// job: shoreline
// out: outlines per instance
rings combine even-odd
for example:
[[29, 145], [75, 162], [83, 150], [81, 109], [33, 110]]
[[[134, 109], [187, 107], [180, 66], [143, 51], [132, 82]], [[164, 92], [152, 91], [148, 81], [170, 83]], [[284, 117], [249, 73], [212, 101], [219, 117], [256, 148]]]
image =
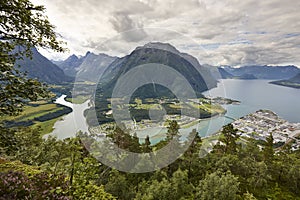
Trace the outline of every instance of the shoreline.
[[73, 111], [68, 114], [63, 116], [60, 120], [56, 121], [52, 128], [53, 128], [52, 132], [45, 135], [43, 136], [47, 137], [50, 136], [54, 136], [58, 138], [59, 139], [63, 139], [73, 137], [75, 137], [78, 132], [81, 131], [85, 132], [89, 132], [88, 125], [86, 121], [86, 119], [84, 115], [84, 110], [88, 109], [89, 108], [90, 100], [86, 100], [84, 103], [80, 104], [72, 104], [64, 99], [68, 96], [66, 95], [61, 95], [61, 96], [57, 98], [54, 102], [56, 104], [65, 106], [71, 108], [72, 110]]

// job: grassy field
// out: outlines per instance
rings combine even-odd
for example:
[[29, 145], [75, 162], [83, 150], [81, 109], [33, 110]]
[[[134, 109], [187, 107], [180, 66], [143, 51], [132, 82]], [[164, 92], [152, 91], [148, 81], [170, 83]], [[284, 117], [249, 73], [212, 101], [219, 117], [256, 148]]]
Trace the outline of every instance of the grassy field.
[[35, 128], [39, 128], [38, 127], [41, 129], [41, 133], [44, 135], [45, 134], [51, 133], [54, 129], [53, 127], [56, 122], [61, 119], [63, 118], [61, 117], [57, 117], [59, 118], [55, 118], [44, 122], [35, 122], [35, 124], [31, 127]]
[[68, 101], [74, 104], [81, 104], [88, 100], [90, 97], [90, 96], [79, 95], [73, 98], [66, 98], [66, 101]]
[[195, 108], [207, 111], [213, 114], [214, 113], [224, 113], [226, 111], [221, 105], [215, 104], [211, 104], [205, 103], [200, 105], [195, 103], [190, 103], [190, 105], [191, 105]]
[[37, 117], [43, 116], [44, 114], [57, 111], [57, 110], [61, 110], [62, 108], [53, 103], [49, 103], [44, 104], [39, 104], [41, 105], [35, 104], [37, 106], [25, 106], [24, 110], [17, 116], [9, 116], [0, 118], [1, 121], [5, 120], [10, 121], [22, 121], [31, 120]]
[[[163, 110], [169, 115], [181, 115], [183, 110], [186, 116], [203, 119], [212, 117], [217, 115], [226, 113], [226, 110], [219, 104], [211, 104], [209, 100], [205, 99], [198, 99], [200, 103], [194, 102], [194, 100], [186, 100], [186, 102], [180, 102], [176, 99], [155, 99], [149, 98], [145, 100], [139, 99], [137, 98], [133, 100], [128, 104], [121, 98], [116, 98], [112, 99], [107, 99], [103, 100], [101, 106], [96, 106], [97, 118], [99, 123], [104, 123], [113, 122], [114, 120], [111, 115], [106, 114], [112, 107], [111, 102], [115, 103], [115, 109], [120, 110], [129, 108], [131, 117], [133, 117], [138, 123], [142, 120], [150, 120], [149, 110], [159, 114], [159, 111]], [[92, 126], [96, 124], [91, 117], [89, 117], [93, 115], [87, 115], [87, 123]]]
[[30, 127], [38, 128], [36, 127], [41, 127], [41, 132], [42, 134], [46, 134], [52, 132], [55, 122], [62, 118], [62, 116], [50, 119], [46, 121], [36, 121], [35, 119], [43, 116], [51, 114], [49, 113], [54, 113], [58, 111], [61, 111], [65, 108], [53, 103], [49, 103], [45, 101], [41, 101], [37, 102], [31, 102], [27, 107], [26, 105], [24, 109], [19, 115], [15, 116], [9, 116], [1, 117], [0, 120], [1, 122], [6, 121], [20, 122], [33, 121], [34, 124]]

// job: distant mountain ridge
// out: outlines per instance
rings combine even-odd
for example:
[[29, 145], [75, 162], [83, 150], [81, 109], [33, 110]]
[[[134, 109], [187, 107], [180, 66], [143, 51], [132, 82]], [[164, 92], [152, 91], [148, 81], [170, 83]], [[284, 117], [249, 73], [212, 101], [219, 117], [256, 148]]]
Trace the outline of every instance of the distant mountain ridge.
[[278, 85], [290, 87], [295, 88], [300, 88], [300, 73], [297, 74], [297, 75], [291, 78], [286, 80], [282, 80], [270, 82], [270, 83]]
[[243, 75], [232, 77], [236, 79], [250, 80], [257, 79], [257, 77], [252, 74], [246, 73], [245, 74], [241, 74]]
[[87, 52], [85, 56], [79, 57], [75, 56], [77, 55], [72, 55], [65, 60], [63, 61], [53, 61], [58, 64], [58, 65], [64, 72], [70, 76], [74, 77], [76, 76], [79, 81], [83, 81], [82, 80], [86, 81], [97, 82], [106, 68], [108, 66], [118, 57], [114, 57], [104, 54], [97, 54], [99, 55], [89, 52]]
[[295, 66], [291, 65], [287, 66], [269, 66], [266, 65], [262, 66], [246, 66], [238, 68], [235, 68], [228, 66], [221, 67], [225, 70], [236, 77], [240, 77], [246, 75], [250, 76], [251, 75], [252, 75], [258, 79], [266, 79], [275, 80], [288, 79], [292, 77], [296, 74], [300, 73], [300, 69]]
[[[85, 56], [80, 57], [72, 55], [63, 61], [50, 61], [38, 52], [36, 48], [32, 48], [32, 59], [26, 58], [17, 61], [16, 64], [21, 66], [20, 71], [28, 72], [28, 77], [32, 78], [36, 78], [43, 82], [54, 84], [61, 84], [65, 82], [73, 81], [76, 75], [82, 80], [94, 82], [97, 82], [100, 77], [104, 76], [103, 80], [110, 81], [120, 73], [124, 73], [124, 66], [130, 67], [127, 70], [133, 66], [151, 61], [166, 64], [172, 64], [176, 66], [173, 61], [167, 59], [175, 59], [182, 67], [177, 66], [178, 70], [189, 65], [193, 66], [201, 75], [201, 82], [205, 83], [206, 87], [198, 83], [192, 83], [199, 86], [199, 92], [215, 87], [217, 83], [216, 79], [238, 78], [239, 79], [262, 79], [279, 80], [292, 83], [297, 83], [299, 77], [294, 74], [300, 74], [300, 69], [293, 65], [285, 66], [248, 66], [237, 68], [226, 66], [217, 67], [206, 65], [201, 65], [196, 58], [186, 53], [179, 52], [174, 46], [166, 43], [152, 42], [137, 48], [127, 56], [120, 58], [111, 56], [104, 54], [95, 54], [88, 51]], [[191, 72], [183, 72], [187, 77], [190, 76], [194, 78]], [[144, 58], [146, 54], [148, 58]]]
[[67, 74], [74, 77], [76, 74], [78, 70], [78, 68], [82, 63], [84, 60], [86, 55], [82, 57], [78, 57], [74, 54], [73, 54], [65, 60], [61, 61], [51, 61], [59, 67]]
[[[209, 71], [209, 70], [200, 65], [197, 59], [187, 54], [181, 53], [174, 47], [169, 44], [163, 43], [149, 43], [145, 45], [137, 48], [127, 56], [117, 59], [111, 64], [103, 74], [103, 78], [101, 84], [102, 85], [101, 89], [97, 91], [98, 95], [102, 91], [106, 97], [110, 97], [113, 89], [116, 84], [117, 80], [123, 75], [133, 68], [140, 65], [144, 64], [153, 63], [161, 64], [169, 66], [176, 70], [188, 80], [190, 84], [193, 88], [197, 95], [201, 96], [201, 92], [216, 86], [218, 82], [212, 76]], [[152, 85], [150, 85], [140, 90], [142, 96], [147, 97], [152, 97], [154, 89]], [[160, 87], [162, 95], [168, 96], [172, 96], [169, 91]], [[177, 84], [178, 89], [179, 91], [181, 86]]]
[[36, 48], [32, 48], [32, 59], [25, 57], [23, 59], [17, 60], [15, 66], [17, 67], [19, 64], [20, 66], [19, 70], [23, 72], [27, 72], [27, 76], [30, 78], [37, 78], [39, 81], [44, 82], [51, 84], [61, 84], [67, 82], [73, 81], [73, 78], [70, 77], [66, 75], [65, 74], [62, 69], [61, 69], [41, 54], [38, 52]]

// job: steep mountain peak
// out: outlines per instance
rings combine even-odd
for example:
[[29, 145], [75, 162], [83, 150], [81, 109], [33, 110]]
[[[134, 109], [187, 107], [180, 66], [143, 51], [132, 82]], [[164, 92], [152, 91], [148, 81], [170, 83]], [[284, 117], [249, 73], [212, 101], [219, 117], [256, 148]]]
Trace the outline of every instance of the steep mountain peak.
[[85, 55], [85, 57], [89, 55], [90, 54], [92, 53], [89, 51], [87, 51]]
[[80, 75], [80, 77], [90, 81], [96, 81], [99, 74], [102, 73], [103, 68], [108, 65], [118, 57], [112, 57], [108, 55], [103, 53], [98, 54], [92, 53], [94, 52], [87, 51], [85, 55], [81, 56], [71, 55], [70, 57], [63, 61], [58, 62], [54, 63], [56, 64], [68, 75], [74, 77], [77, 75]]
[[151, 42], [144, 45], [145, 46], [140, 46], [135, 49], [131, 54], [135, 53], [137, 51], [144, 49], [157, 49], [162, 51], [166, 51], [174, 54], [181, 57], [182, 58], [187, 61], [197, 69], [201, 74], [203, 78], [208, 85], [209, 88], [215, 87], [217, 85], [216, 84], [215, 80], [210, 71], [208, 68], [201, 66], [201, 65], [198, 60], [198, 59], [187, 53], [180, 52], [179, 50], [178, 50], [172, 45], [168, 43], [156, 42]]
[[[113, 89], [118, 79], [129, 71], [138, 66], [145, 64], [154, 64], [152, 63], [162, 64], [170, 67], [179, 72], [182, 76], [186, 78], [189, 82], [193, 88], [197, 95], [201, 96], [201, 92], [202, 92], [217, 85], [217, 81], [211, 75], [210, 71], [200, 65], [196, 58], [188, 54], [183, 53], [179, 52], [176, 48], [169, 44], [166, 43], [152, 42], [139, 47], [138, 47], [132, 52], [128, 55], [124, 57], [118, 59], [113, 62], [108, 67], [104, 72], [100, 81], [101, 85], [102, 85], [99, 91], [104, 91], [104, 97], [107, 98], [111, 97]], [[154, 89], [153, 85], [144, 87], [141, 92], [141, 98], [156, 97], [161, 95], [170, 97], [173, 95], [166, 88], [159, 91]], [[183, 90], [181, 85], [176, 85], [176, 80], [170, 80], [166, 78], [171, 87], [171, 85], [178, 90]], [[147, 76], [147, 74], [142, 74], [138, 77], [143, 80], [149, 80], [150, 77]]]
[[162, 50], [167, 51], [173, 53], [182, 57], [188, 61], [196, 67], [201, 67], [200, 64], [197, 59], [189, 54], [181, 52], [172, 45], [168, 43], [156, 42], [150, 42], [142, 46], [137, 47], [135, 50], [144, 49], [149, 48]]
[[96, 57], [100, 58], [98, 57], [102, 58], [109, 57], [113, 57], [111, 56], [110, 56], [104, 53], [95, 54], [95, 53], [88, 51], [84, 57], [82, 57], [86, 59], [87, 58]]
[[66, 61], [73, 61], [78, 60], [78, 57], [74, 54], [73, 54], [67, 58]]
[[79, 66], [76, 68], [76, 72], [75, 75], [77, 76], [78, 80], [83, 80], [87, 81], [96, 82], [103, 72], [117, 57], [113, 57], [103, 53], [97, 54], [93, 54], [95, 53], [88, 52], [85, 56], [81, 58], [81, 62]]
[[148, 43], [143, 46], [138, 47], [135, 49], [146, 48], [153, 48], [162, 50], [169, 51], [176, 54], [180, 54], [180, 53], [175, 47], [168, 43], [156, 42], [150, 42]]

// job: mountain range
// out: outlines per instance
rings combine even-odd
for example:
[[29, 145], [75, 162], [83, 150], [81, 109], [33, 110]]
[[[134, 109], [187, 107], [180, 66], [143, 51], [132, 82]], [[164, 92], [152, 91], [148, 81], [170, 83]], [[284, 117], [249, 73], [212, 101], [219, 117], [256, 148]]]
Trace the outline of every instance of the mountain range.
[[[155, 63], [164, 64], [172, 67], [183, 75], [190, 83], [198, 94], [210, 88], [216, 87], [218, 79], [261, 79], [278, 80], [282, 82], [296, 83], [299, 77], [294, 75], [300, 74], [300, 69], [293, 65], [285, 66], [248, 66], [236, 68], [229, 66], [221, 66], [219, 67], [207, 65], [201, 65], [196, 58], [188, 54], [180, 52], [173, 46], [166, 43], [152, 42], [139, 47], [128, 55], [121, 58], [111, 56], [104, 54], [96, 54], [88, 52], [83, 56], [79, 57], [75, 55], [72, 55], [64, 61], [50, 61], [38, 52], [36, 48], [32, 48], [32, 59], [26, 58], [16, 61], [16, 66], [20, 65], [20, 71], [26, 72], [30, 78], [36, 78], [43, 82], [51, 84], [60, 84], [74, 81], [75, 77], [80, 81], [89, 81], [97, 83], [101, 76], [102, 87], [109, 93], [120, 76], [129, 71], [133, 67], [150, 62]], [[149, 87], [142, 93], [149, 93]]]
[[80, 57], [80, 58], [73, 54], [65, 60], [60, 61], [56, 61], [52, 60], [52, 62], [61, 68], [64, 72], [70, 76], [75, 77], [79, 67], [82, 63], [87, 55]]
[[[22, 59], [17, 60], [15, 65], [20, 71], [25, 72], [26, 72], [28, 77], [31, 78], [35, 78], [39, 80], [40, 81], [45, 82], [49, 84], [61, 84], [66, 82], [70, 82], [74, 79], [65, 74], [64, 71], [50, 61], [45, 57], [38, 52], [36, 48], [31, 48], [32, 54], [32, 59], [25, 57]], [[19, 66], [21, 67], [19, 69], [18, 66]]]
[[285, 66], [270, 66], [265, 65], [261, 66], [247, 66], [236, 68], [235, 68], [228, 66], [223, 66], [219, 67], [222, 68], [226, 71], [231, 74], [235, 77], [245, 79], [256, 79], [254, 78], [260, 79], [279, 80], [284, 79], [288, 79], [292, 77], [296, 74], [300, 73], [300, 69], [295, 66], [291, 65]]
[[107, 66], [108, 66], [118, 57], [114, 57], [104, 54], [97, 54], [99, 55], [89, 52], [88, 52], [84, 55], [86, 56], [78, 57], [75, 55], [71, 55], [70, 57], [63, 61], [54, 61], [60, 68], [64, 70], [64, 72], [70, 76], [75, 77], [76, 75], [76, 80], [79, 81], [85, 81], [98, 82], [99, 77], [100, 78]]
[[[151, 63], [162, 64], [171, 67], [182, 75], [190, 84], [197, 95], [202, 97], [201, 92], [216, 86], [217, 82], [210, 73], [209, 70], [199, 64], [198, 60], [190, 55], [180, 52], [174, 47], [169, 44], [163, 43], [149, 43], [145, 45], [138, 47], [127, 56], [117, 59], [109, 65], [103, 75], [103, 77], [100, 82], [101, 87], [97, 89], [97, 94], [103, 94], [105, 98], [111, 97], [112, 92], [119, 78], [135, 67], [145, 64]], [[151, 85], [146, 85], [138, 89], [139, 97], [146, 98], [161, 96], [168, 97], [173, 97], [172, 92], [166, 88], [155, 84], [149, 84]], [[176, 80], [170, 80], [166, 75], [165, 79], [175, 88], [184, 92], [185, 92], [182, 85], [176, 83]], [[139, 74], [139, 79], [148, 79], [147, 74]]]

